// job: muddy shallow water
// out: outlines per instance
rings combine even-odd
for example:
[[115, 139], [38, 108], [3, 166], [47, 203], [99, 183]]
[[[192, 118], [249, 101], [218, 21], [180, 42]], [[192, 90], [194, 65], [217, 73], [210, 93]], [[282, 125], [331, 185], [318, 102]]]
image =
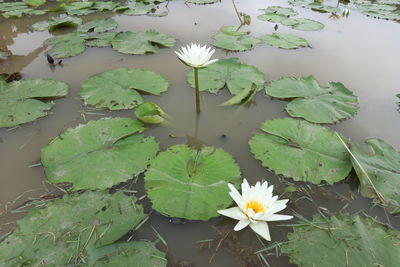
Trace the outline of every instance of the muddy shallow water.
[[[222, 26], [239, 25], [230, 1], [203, 6], [191, 5], [187, 6], [179, 1], [168, 3], [169, 14], [165, 17], [125, 16], [109, 12], [86, 16], [84, 20], [107, 17], [113, 17], [119, 24], [117, 31], [139, 31], [151, 29], [170, 34], [177, 38], [177, 45], [171, 49], [162, 49], [155, 55], [123, 55], [109, 48], [88, 48], [83, 54], [65, 59], [63, 66], [52, 68], [47, 63], [42, 42], [53, 35], [46, 32], [34, 32], [29, 29], [30, 24], [46, 19], [49, 15], [0, 21], [0, 49], [12, 52], [14, 56], [0, 65], [0, 72], [21, 72], [24, 78], [48, 77], [64, 81], [70, 85], [70, 91], [67, 97], [57, 100], [50, 115], [14, 129], [0, 129], [0, 207], [17, 199], [13, 206], [17, 206], [32, 197], [37, 197], [46, 193], [46, 189], [58, 192], [52, 186], [42, 183], [45, 179], [43, 168], [30, 166], [40, 162], [40, 150], [49, 143], [50, 139], [67, 129], [89, 120], [110, 116], [123, 116], [135, 118], [133, 111], [114, 112], [98, 111], [84, 106], [79, 94], [81, 90], [80, 84], [92, 75], [119, 67], [143, 68], [163, 74], [171, 82], [168, 91], [159, 96], [145, 95], [145, 99], [156, 103], [173, 118], [168, 125], [149, 126], [144, 135], [155, 135], [163, 151], [171, 145], [192, 142], [200, 142], [211, 146], [220, 147], [234, 156], [242, 171], [242, 176], [253, 182], [264, 178], [274, 185], [276, 194], [283, 194], [284, 190], [293, 180], [278, 177], [261, 166], [260, 162], [250, 153], [247, 142], [265, 120], [289, 116], [284, 109], [287, 102], [269, 98], [259, 91], [250, 107], [217, 107], [231, 97], [225, 88], [218, 95], [202, 92], [202, 113], [197, 117], [194, 106], [194, 92], [186, 81], [187, 68], [177, 58], [173, 51], [191, 42], [211, 45], [213, 36]], [[365, 138], [378, 137], [400, 150], [400, 114], [396, 109], [396, 94], [400, 93], [400, 46], [399, 23], [369, 18], [356, 11], [351, 11], [349, 18], [332, 18], [328, 15], [297, 7], [293, 7], [303, 17], [317, 20], [325, 24], [325, 28], [318, 32], [297, 31], [280, 25], [279, 32], [296, 34], [308, 40], [312, 47], [295, 50], [278, 49], [264, 44], [256, 46], [253, 51], [230, 53], [217, 48], [214, 58], [238, 57], [241, 62], [253, 65], [265, 73], [267, 81], [284, 76], [303, 76], [314, 75], [322, 85], [332, 81], [340, 81], [359, 97], [360, 109], [354, 118], [327, 126], [358, 142], [362, 142]], [[226, 231], [233, 228], [234, 222], [230, 219], [219, 217], [206, 222], [174, 222], [154, 212], [144, 226], [135, 234], [135, 238], [157, 239], [153, 228], [168, 242], [168, 256], [172, 264], [183, 261], [199, 266], [242, 266], [246, 263], [261, 264], [256, 257], [247, 257], [263, 246], [250, 229], [231, 234], [214, 255], [216, 247]], [[294, 211], [308, 218], [318, 212], [336, 212], [341, 210], [353, 213], [361, 210], [400, 230], [400, 220], [386, 214], [382, 208], [373, 206], [370, 200], [360, 197], [357, 191], [358, 184], [353, 173], [348, 179], [332, 186], [313, 186], [295, 182], [299, 192], [282, 196], [290, 199], [289, 206], [282, 214], [290, 214]], [[272, 5], [288, 6], [284, 1], [247, 0], [238, 2], [238, 9], [252, 16], [252, 25], [241, 28], [257, 36], [273, 32], [275, 24], [258, 20], [259, 9]], [[23, 215], [8, 212], [0, 217], [0, 236], [11, 230], [14, 226], [11, 222]], [[270, 224], [272, 241], [283, 241], [290, 228], [278, 226], [279, 222]], [[290, 266], [286, 257], [264, 254], [271, 266]], [[141, 175], [134, 187], [139, 197], [144, 195], [143, 183]], [[144, 200], [145, 205], [150, 212], [149, 201]], [[268, 246], [274, 242], [263, 242]]]

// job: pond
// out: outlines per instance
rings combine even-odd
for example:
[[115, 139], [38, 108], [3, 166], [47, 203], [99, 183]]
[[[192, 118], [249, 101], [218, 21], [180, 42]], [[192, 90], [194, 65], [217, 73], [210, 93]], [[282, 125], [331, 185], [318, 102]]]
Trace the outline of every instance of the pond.
[[[0, 128], [0, 206], [5, 208], [0, 217], [0, 236], [6, 235], [16, 226], [15, 220], [23, 218], [29, 208], [24, 205], [32, 199], [44, 202], [49, 198], [63, 194], [60, 189], [46, 182], [45, 170], [41, 165], [41, 151], [52, 139], [70, 128], [106, 117], [119, 117], [136, 118], [133, 110], [113, 111], [85, 106], [80, 94], [83, 84], [90, 76], [118, 68], [141, 68], [161, 74], [169, 81], [168, 90], [160, 95], [144, 94], [143, 99], [156, 103], [168, 116], [168, 123], [157, 125], [146, 124], [145, 137], [154, 136], [163, 152], [173, 145], [186, 144], [197, 147], [204, 145], [219, 148], [231, 154], [241, 171], [241, 178], [246, 178], [250, 184], [265, 180], [274, 185], [274, 194], [289, 200], [288, 207], [281, 213], [295, 215], [291, 221], [269, 223], [272, 242], [261, 239], [249, 228], [236, 232], [231, 231], [237, 221], [221, 216], [206, 221], [188, 220], [167, 217], [153, 210], [144, 188], [143, 173], [118, 187], [134, 192], [150, 218], [136, 231], [128, 234], [123, 238], [155, 240], [161, 237], [167, 246], [159, 242], [160, 249], [167, 252], [168, 265], [176, 266], [297, 266], [289, 262], [289, 257], [279, 251], [279, 244], [287, 241], [287, 234], [293, 231], [293, 227], [284, 225], [300, 223], [299, 216], [311, 220], [316, 213], [328, 216], [343, 213], [369, 215], [391, 228], [400, 230], [400, 219], [358, 192], [359, 181], [354, 169], [347, 178], [332, 185], [325, 183], [314, 185], [278, 175], [264, 167], [252, 154], [248, 144], [254, 133], [261, 133], [261, 125], [267, 120], [290, 117], [285, 109], [288, 101], [270, 97], [261, 89], [247, 105], [218, 106], [233, 97], [225, 87], [216, 94], [201, 92], [201, 112], [197, 114], [195, 108], [195, 93], [185, 77], [191, 69], [179, 61], [174, 51], [192, 42], [212, 47], [213, 37], [224, 26], [238, 26], [239, 22], [231, 2], [225, 0], [209, 5], [198, 5], [176, 1], [159, 4], [160, 11], [169, 11], [167, 16], [129, 16], [109, 11], [82, 16], [84, 22], [99, 18], [113, 18], [118, 24], [116, 31], [146, 31], [150, 29], [173, 36], [177, 40], [175, 46], [144, 55], [126, 55], [109, 48], [88, 48], [81, 54], [63, 59], [61, 65], [49, 65], [45, 52], [51, 47], [43, 44], [49, 38], [73, 31], [68, 28], [40, 32], [32, 30], [31, 24], [52, 18], [56, 13], [12, 19], [1, 18], [0, 27], [1, 42], [0, 49], [12, 54], [8, 59], [0, 62], [1, 73], [20, 72], [23, 78], [51, 78], [67, 83], [69, 87], [68, 96], [56, 99], [49, 115], [13, 128]], [[241, 27], [240, 31], [249, 31], [252, 37], [277, 32], [294, 34], [308, 40], [309, 46], [297, 49], [281, 49], [262, 43], [247, 51], [237, 52], [216, 48], [213, 58], [223, 59], [236, 58], [242, 63], [254, 66], [264, 73], [267, 83], [284, 76], [301, 77], [313, 75], [320, 85], [327, 86], [329, 82], [341, 82], [358, 97], [359, 109], [353, 117], [335, 123], [322, 124], [358, 144], [369, 138], [376, 137], [391, 145], [396, 151], [400, 151], [400, 115], [397, 104], [400, 91], [400, 46], [399, 23], [395, 21], [371, 18], [352, 8], [348, 17], [341, 15], [345, 5], [340, 3], [340, 11], [335, 14], [317, 12], [297, 5], [291, 6], [285, 1], [246, 0], [237, 2], [237, 9], [251, 16], [251, 23]], [[300, 31], [280, 24], [256, 19], [269, 6], [291, 7], [303, 17], [324, 23], [324, 29], [317, 31]], [[337, 1], [324, 1], [326, 5], [337, 6]], [[272, 249], [256, 252], [271, 245]]]

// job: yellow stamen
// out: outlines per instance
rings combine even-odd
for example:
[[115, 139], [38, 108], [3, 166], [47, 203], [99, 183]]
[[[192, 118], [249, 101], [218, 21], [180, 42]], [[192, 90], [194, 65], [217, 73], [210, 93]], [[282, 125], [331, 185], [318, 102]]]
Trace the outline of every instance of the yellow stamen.
[[263, 204], [257, 201], [250, 201], [246, 203], [246, 211], [251, 208], [255, 213], [262, 212], [264, 213], [265, 212], [265, 208]]

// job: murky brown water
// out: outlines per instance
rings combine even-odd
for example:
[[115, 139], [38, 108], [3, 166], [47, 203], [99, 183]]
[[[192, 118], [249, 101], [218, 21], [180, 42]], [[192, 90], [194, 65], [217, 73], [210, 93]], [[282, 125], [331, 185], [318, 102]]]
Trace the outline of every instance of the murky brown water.
[[[97, 17], [113, 16], [119, 24], [118, 31], [128, 30], [137, 31], [151, 29], [170, 34], [179, 40], [173, 49], [162, 49], [156, 55], [124, 55], [107, 48], [89, 48], [81, 55], [64, 60], [63, 67], [49, 68], [42, 45], [43, 41], [52, 36], [48, 33], [30, 32], [29, 26], [47, 16], [0, 21], [1, 49], [7, 49], [15, 55], [0, 66], [0, 72], [22, 71], [24, 78], [47, 77], [64, 81], [70, 85], [70, 92], [67, 97], [56, 101], [51, 115], [12, 130], [0, 129], [0, 206], [14, 200], [23, 192], [36, 189], [27, 193], [17, 201], [16, 205], [46, 192], [43, 186], [45, 178], [42, 167], [28, 167], [40, 161], [40, 151], [52, 138], [68, 128], [84, 122], [83, 111], [99, 113], [95, 115], [85, 114], [86, 121], [106, 116], [123, 116], [134, 117], [133, 111], [118, 112], [94, 111], [83, 106], [79, 96], [80, 84], [93, 74], [119, 67], [143, 68], [164, 74], [170, 82], [169, 90], [160, 97], [146, 95], [145, 99], [156, 103], [173, 118], [171, 125], [152, 126], [144, 134], [156, 136], [163, 150], [174, 144], [185, 143], [195, 136], [208, 145], [220, 147], [234, 156], [242, 171], [242, 176], [252, 181], [263, 178], [275, 185], [278, 194], [287, 186], [279, 181], [293, 181], [279, 178], [262, 167], [249, 151], [247, 142], [264, 120], [288, 116], [284, 110], [286, 101], [273, 100], [259, 92], [250, 107], [217, 107], [231, 97], [225, 90], [217, 95], [202, 92], [202, 112], [197, 119], [194, 107], [194, 93], [187, 83], [185, 76], [188, 68], [179, 61], [173, 51], [191, 42], [212, 44], [211, 36], [217, 33], [222, 26], [239, 24], [229, 0], [221, 3], [202, 6], [191, 5], [187, 7], [181, 2], [172, 2], [168, 5], [170, 12], [168, 16], [160, 18], [141, 16], [130, 17], [106, 13], [87, 16], [88, 20]], [[238, 57], [242, 62], [256, 66], [266, 74], [267, 81], [287, 75], [304, 76], [312, 74], [324, 85], [333, 80], [342, 82], [359, 97], [360, 110], [354, 118], [329, 127], [358, 142], [370, 137], [379, 137], [400, 150], [400, 115], [396, 108], [396, 94], [400, 92], [400, 48], [399, 23], [369, 18], [355, 11], [347, 18], [331, 19], [328, 14], [322, 14], [295, 7], [301, 16], [321, 21], [326, 25], [321, 32], [308, 32], [298, 31], [282, 26], [279, 31], [296, 34], [308, 40], [312, 47], [298, 50], [282, 50], [263, 44], [251, 51], [238, 53], [227, 53], [220, 49], [215, 52], [215, 58]], [[137, 233], [138, 238], [156, 239], [152, 226], [167, 240], [170, 262], [186, 261], [198, 266], [242, 266], [246, 258], [235, 245], [229, 250], [225, 244], [213, 258], [213, 254], [220, 237], [215, 227], [220, 231], [233, 228], [233, 221], [221, 217], [205, 222], [189, 222], [183, 225], [171, 224], [167, 219], [153, 212], [148, 222]], [[318, 205], [332, 212], [342, 210], [353, 212], [363, 209], [367, 214], [377, 216], [384, 222], [399, 228], [400, 220], [386, 215], [381, 208], [372, 206], [370, 201], [358, 196], [356, 179], [350, 178], [344, 182], [331, 186], [307, 186], [301, 183], [296, 183], [301, 190], [297, 193], [283, 196], [291, 200], [290, 205], [283, 213], [288, 214], [294, 211], [308, 218], [317, 211]], [[273, 32], [274, 24], [257, 20], [258, 8], [265, 8], [269, 5], [285, 5], [283, 1], [263, 1], [247, 0], [238, 2], [239, 10], [252, 15], [252, 25], [244, 28], [251, 31], [254, 36]], [[252, 231], [247, 229], [237, 233], [241, 248], [251, 247], [255, 250], [263, 247]], [[13, 225], [8, 223], [23, 215], [9, 213], [0, 217], [0, 236], [12, 229]], [[273, 241], [284, 240], [288, 228], [276, 226], [279, 222], [270, 226]], [[267, 256], [270, 266], [289, 266], [287, 257]], [[211, 243], [212, 249], [201, 250], [199, 240], [215, 239]], [[144, 195], [140, 178], [137, 185], [138, 196]], [[313, 198], [316, 205], [307, 200], [304, 195]], [[354, 200], [347, 202], [340, 195]], [[220, 138], [223, 133], [228, 138]]]

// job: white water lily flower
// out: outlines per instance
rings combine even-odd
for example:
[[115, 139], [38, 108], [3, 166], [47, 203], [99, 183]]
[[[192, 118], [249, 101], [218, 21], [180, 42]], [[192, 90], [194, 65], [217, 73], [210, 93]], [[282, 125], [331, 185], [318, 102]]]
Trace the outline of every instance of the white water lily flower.
[[265, 239], [269, 241], [271, 240], [267, 221], [273, 221], [288, 220], [293, 218], [293, 216], [276, 214], [278, 212], [286, 208], [286, 204], [289, 199], [277, 200], [279, 196], [273, 196], [272, 192], [273, 190], [273, 185], [269, 186], [267, 182], [262, 183], [258, 182], [254, 186], [250, 186], [245, 178], [241, 186], [242, 190], [242, 196], [232, 184], [228, 184], [231, 191], [229, 193], [238, 206], [217, 211], [222, 215], [235, 219], [239, 221], [234, 228], [235, 231], [239, 231], [249, 225], [251, 229]]
[[217, 59], [210, 60], [211, 57], [215, 51], [216, 50], [211, 50], [211, 47], [207, 48], [205, 44], [202, 48], [200, 45], [191, 43], [191, 46], [187, 45], [186, 47], [182, 47], [178, 52], [176, 50], [175, 52], [178, 56], [180, 60], [184, 61], [183, 62], [191, 67], [196, 68], [203, 68], [210, 64], [215, 62], [219, 60]]

